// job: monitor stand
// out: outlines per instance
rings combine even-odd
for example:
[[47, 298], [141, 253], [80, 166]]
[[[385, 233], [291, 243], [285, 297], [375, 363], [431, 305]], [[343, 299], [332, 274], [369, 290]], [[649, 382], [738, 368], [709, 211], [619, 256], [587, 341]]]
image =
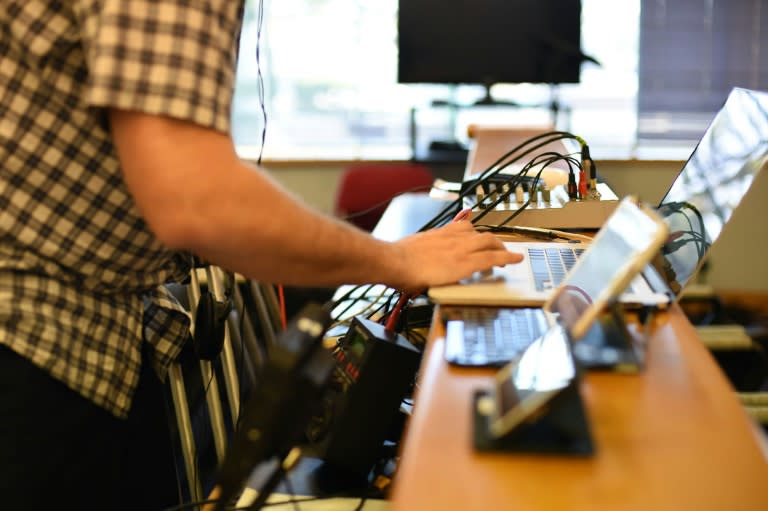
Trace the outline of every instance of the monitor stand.
[[518, 102], [507, 100], [499, 100], [494, 98], [491, 93], [491, 87], [495, 84], [491, 83], [482, 84], [485, 89], [485, 93], [483, 97], [474, 102], [473, 106], [497, 106], [519, 108], [549, 108], [552, 118], [552, 126], [557, 126], [557, 121], [561, 107], [559, 99], [559, 91], [558, 84], [554, 83], [550, 84], [550, 99], [548, 103], [537, 104], [533, 105], [525, 105]]
[[483, 97], [474, 102], [474, 106], [494, 106], [517, 107], [521, 107], [522, 105], [514, 101], [504, 100], [499, 100], [494, 98], [491, 93], [491, 87], [495, 84], [491, 83], [483, 84], [485, 91], [485, 93]]

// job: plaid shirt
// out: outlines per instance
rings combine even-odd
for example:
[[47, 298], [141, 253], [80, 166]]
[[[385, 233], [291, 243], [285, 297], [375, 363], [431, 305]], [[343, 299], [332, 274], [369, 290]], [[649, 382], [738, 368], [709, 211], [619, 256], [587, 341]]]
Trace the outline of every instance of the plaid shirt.
[[106, 107], [117, 107], [181, 119], [228, 133], [237, 47], [243, 6], [240, 0], [151, 0], [0, 0], [0, 341], [92, 401], [121, 417], [127, 415], [138, 378], [143, 338], [154, 348], [153, 365], [162, 378], [189, 333], [189, 317], [162, 285], [188, 276], [190, 256], [164, 248], [147, 228], [125, 186], [107, 121]]

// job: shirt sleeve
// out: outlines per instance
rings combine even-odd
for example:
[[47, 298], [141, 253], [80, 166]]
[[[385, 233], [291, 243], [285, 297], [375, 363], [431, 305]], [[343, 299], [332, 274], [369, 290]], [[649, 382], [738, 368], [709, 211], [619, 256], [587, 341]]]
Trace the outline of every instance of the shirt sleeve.
[[242, 20], [243, 2], [230, 0], [76, 0], [75, 11], [80, 29], [87, 70], [84, 99], [91, 106], [120, 108], [167, 116], [188, 121], [226, 133], [230, 133], [230, 120], [238, 44]]

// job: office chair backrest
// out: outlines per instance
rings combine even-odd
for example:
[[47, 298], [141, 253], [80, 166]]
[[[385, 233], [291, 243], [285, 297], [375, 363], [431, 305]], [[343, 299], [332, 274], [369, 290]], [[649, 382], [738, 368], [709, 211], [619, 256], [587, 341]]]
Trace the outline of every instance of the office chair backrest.
[[335, 201], [335, 215], [343, 218], [363, 229], [369, 231], [373, 230], [392, 198], [406, 192], [428, 192], [434, 180], [432, 170], [425, 165], [416, 163], [362, 163], [349, 166], [342, 175]]

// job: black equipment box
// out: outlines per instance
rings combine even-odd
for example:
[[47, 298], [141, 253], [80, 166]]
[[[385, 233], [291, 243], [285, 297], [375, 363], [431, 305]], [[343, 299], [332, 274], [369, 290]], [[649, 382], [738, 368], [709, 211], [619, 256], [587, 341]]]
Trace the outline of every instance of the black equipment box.
[[[386, 331], [383, 325], [361, 317], [356, 317], [334, 353], [337, 365], [334, 374], [334, 383], [323, 425], [323, 437], [320, 441], [320, 456], [331, 469], [351, 476], [365, 477], [380, 458], [391, 427], [400, 413], [401, 401], [411, 392], [422, 354], [400, 334]], [[309, 432], [310, 439], [314, 433]]]

